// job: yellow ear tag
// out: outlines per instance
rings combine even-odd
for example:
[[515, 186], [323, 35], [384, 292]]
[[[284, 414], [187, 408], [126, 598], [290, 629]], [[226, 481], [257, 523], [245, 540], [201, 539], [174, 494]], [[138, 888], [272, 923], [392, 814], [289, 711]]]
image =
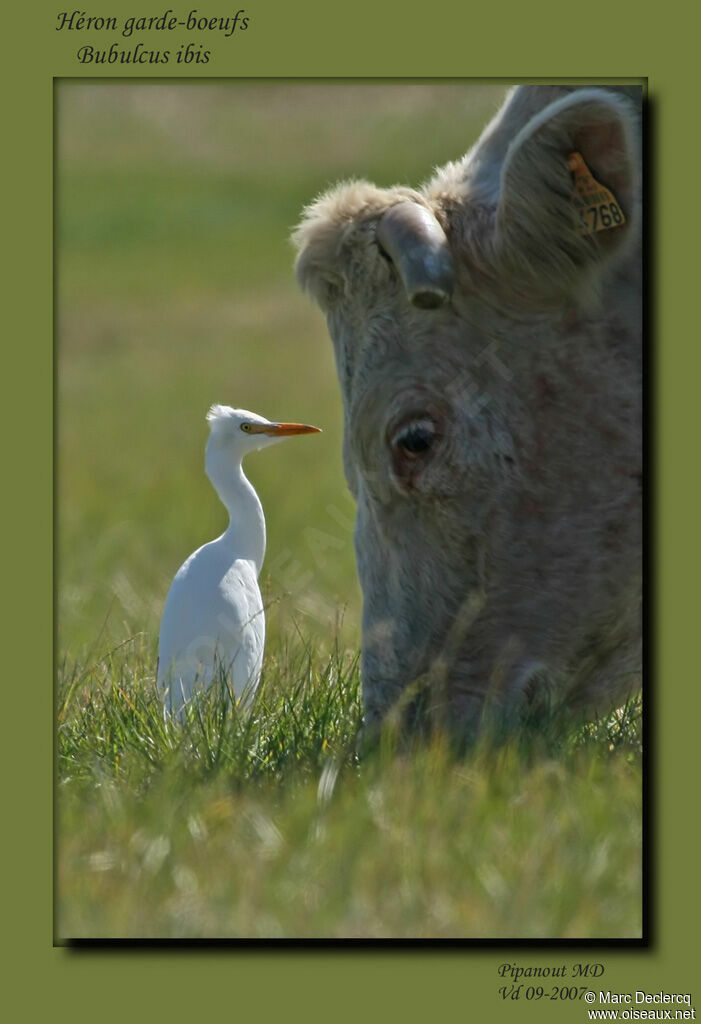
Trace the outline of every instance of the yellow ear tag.
[[596, 181], [580, 153], [574, 152], [567, 158], [567, 164], [574, 176], [574, 191], [572, 196], [575, 218], [575, 230], [583, 236], [623, 225], [626, 219], [618, 202], [610, 190]]

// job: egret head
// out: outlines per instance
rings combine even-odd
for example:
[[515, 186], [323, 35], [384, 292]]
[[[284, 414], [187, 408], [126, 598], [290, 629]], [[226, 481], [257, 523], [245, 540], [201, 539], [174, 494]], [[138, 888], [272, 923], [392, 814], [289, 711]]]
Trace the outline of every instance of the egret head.
[[207, 463], [223, 460], [230, 462], [239, 461], [250, 452], [264, 448], [288, 437], [300, 434], [321, 432], [319, 428], [313, 426], [295, 423], [270, 421], [263, 417], [243, 409], [236, 409], [221, 405], [212, 405], [207, 414], [207, 420], [210, 426], [210, 436], [207, 443], [206, 454]]

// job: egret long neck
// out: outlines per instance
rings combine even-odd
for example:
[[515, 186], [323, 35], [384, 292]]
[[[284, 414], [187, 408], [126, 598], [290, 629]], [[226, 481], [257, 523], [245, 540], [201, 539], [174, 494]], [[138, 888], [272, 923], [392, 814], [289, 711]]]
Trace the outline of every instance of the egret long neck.
[[266, 543], [266, 529], [263, 509], [255, 490], [245, 475], [240, 462], [238, 466], [228, 467], [228, 472], [222, 472], [219, 466], [216, 471], [208, 471], [209, 477], [229, 515], [230, 521], [222, 539], [229, 546], [234, 557], [250, 560], [255, 563], [257, 573], [260, 573], [264, 558]]

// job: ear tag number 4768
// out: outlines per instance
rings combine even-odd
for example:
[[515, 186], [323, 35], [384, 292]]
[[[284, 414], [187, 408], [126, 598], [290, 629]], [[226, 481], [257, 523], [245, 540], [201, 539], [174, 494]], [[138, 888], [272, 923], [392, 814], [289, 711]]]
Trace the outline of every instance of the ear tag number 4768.
[[612, 192], [595, 180], [580, 153], [574, 152], [568, 158], [567, 163], [574, 176], [574, 190], [572, 198], [575, 217], [575, 230], [582, 235], [587, 235], [623, 225], [626, 221], [625, 215]]

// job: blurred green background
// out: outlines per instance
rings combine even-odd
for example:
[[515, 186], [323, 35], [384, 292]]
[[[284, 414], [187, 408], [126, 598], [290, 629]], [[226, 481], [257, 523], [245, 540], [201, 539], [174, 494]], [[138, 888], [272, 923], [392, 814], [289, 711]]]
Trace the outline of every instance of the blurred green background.
[[81, 661], [91, 649], [107, 650], [142, 630], [155, 642], [163, 601], [174, 572], [190, 552], [222, 531], [227, 517], [204, 474], [205, 412], [213, 401], [247, 408], [271, 418], [307, 421], [323, 427], [323, 436], [296, 439], [248, 459], [246, 470], [262, 498], [268, 525], [268, 552], [262, 576], [271, 638], [297, 628], [324, 645], [340, 622], [344, 643], [358, 647], [360, 602], [352, 546], [353, 507], [341, 471], [341, 407], [331, 348], [322, 315], [296, 287], [289, 235], [304, 205], [339, 178], [367, 177], [381, 185], [422, 183], [437, 165], [462, 155], [505, 95], [503, 85], [246, 82], [172, 84], [61, 82], [57, 87], [57, 279], [59, 656]]

